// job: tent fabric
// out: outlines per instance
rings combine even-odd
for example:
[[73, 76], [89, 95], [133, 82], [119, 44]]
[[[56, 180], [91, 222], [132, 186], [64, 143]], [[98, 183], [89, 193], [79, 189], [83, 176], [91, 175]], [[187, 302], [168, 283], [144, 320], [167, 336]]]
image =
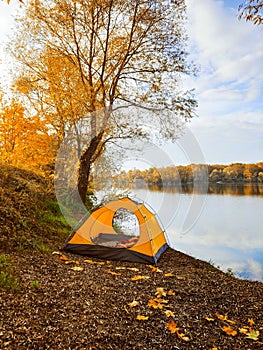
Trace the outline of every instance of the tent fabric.
[[[152, 211], [148, 209], [144, 203], [139, 203], [127, 197], [122, 198], [122, 199], [111, 201], [91, 214], [79, 228], [77, 229], [64, 248], [65, 251], [103, 259], [148, 263], [156, 264], [161, 255], [168, 247], [165, 234]], [[117, 232], [113, 227], [113, 219], [116, 211], [120, 209], [125, 209], [135, 215], [138, 221], [139, 229], [139, 236], [132, 236]]]

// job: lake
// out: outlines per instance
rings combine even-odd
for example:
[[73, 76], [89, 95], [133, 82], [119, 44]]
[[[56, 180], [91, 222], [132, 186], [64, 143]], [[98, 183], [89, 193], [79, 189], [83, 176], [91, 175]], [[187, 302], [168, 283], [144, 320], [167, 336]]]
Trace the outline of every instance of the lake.
[[225, 271], [229, 269], [238, 277], [247, 279], [263, 281], [263, 185], [231, 185], [215, 184], [209, 186], [208, 192], [200, 187], [185, 186], [181, 188], [131, 188], [131, 195], [138, 199], [145, 201], [157, 214], [167, 234], [171, 246], [175, 249], [197, 258], [207, 261]]

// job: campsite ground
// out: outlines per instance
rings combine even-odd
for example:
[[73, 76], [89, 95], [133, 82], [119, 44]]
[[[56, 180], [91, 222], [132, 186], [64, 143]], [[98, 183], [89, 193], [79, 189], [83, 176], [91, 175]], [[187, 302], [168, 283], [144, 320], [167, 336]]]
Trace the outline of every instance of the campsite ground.
[[0, 174], [1, 222], [0, 269], [0, 349], [97, 349], [101, 350], [118, 349], [165, 349], [204, 349], [208, 350], [237, 349], [263, 349], [263, 284], [259, 282], [242, 280], [237, 279], [220, 271], [210, 264], [193, 258], [175, 250], [170, 249], [164, 253], [159, 262], [158, 268], [136, 263], [91, 260], [86, 257], [71, 255], [52, 254], [64, 241], [67, 229], [56, 210], [50, 190], [43, 191], [44, 181], [32, 175], [28, 183], [29, 174], [12, 170]]

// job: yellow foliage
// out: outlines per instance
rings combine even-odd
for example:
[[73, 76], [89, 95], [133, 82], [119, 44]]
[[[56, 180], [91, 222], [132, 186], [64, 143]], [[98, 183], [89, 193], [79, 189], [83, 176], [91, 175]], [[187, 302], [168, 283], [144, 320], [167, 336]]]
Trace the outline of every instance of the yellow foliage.
[[55, 142], [53, 136], [48, 133], [48, 129], [44, 121], [38, 116], [27, 116], [23, 106], [13, 99], [10, 102], [2, 101], [0, 107], [0, 142], [1, 146], [0, 151], [1, 160], [5, 163], [24, 168], [39, 169], [49, 163], [51, 163], [55, 156]]

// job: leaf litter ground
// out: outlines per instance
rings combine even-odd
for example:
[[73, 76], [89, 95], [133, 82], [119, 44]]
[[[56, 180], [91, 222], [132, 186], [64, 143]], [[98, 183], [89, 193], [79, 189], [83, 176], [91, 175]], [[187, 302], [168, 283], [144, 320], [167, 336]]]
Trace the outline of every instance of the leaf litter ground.
[[70, 254], [64, 255], [60, 253], [50, 254], [35, 252], [22, 256], [15, 252], [11, 257], [15, 260], [22, 287], [19, 292], [13, 293], [2, 290], [0, 296], [0, 349], [83, 349], [87, 350], [132, 349], [163, 350], [176, 349], [184, 350], [195, 349], [217, 350], [228, 349], [263, 349], [263, 284], [255, 281], [240, 280], [225, 274], [207, 263], [193, 258], [169, 248], [161, 257], [157, 268], [153, 266], [126, 262], [100, 261]]

